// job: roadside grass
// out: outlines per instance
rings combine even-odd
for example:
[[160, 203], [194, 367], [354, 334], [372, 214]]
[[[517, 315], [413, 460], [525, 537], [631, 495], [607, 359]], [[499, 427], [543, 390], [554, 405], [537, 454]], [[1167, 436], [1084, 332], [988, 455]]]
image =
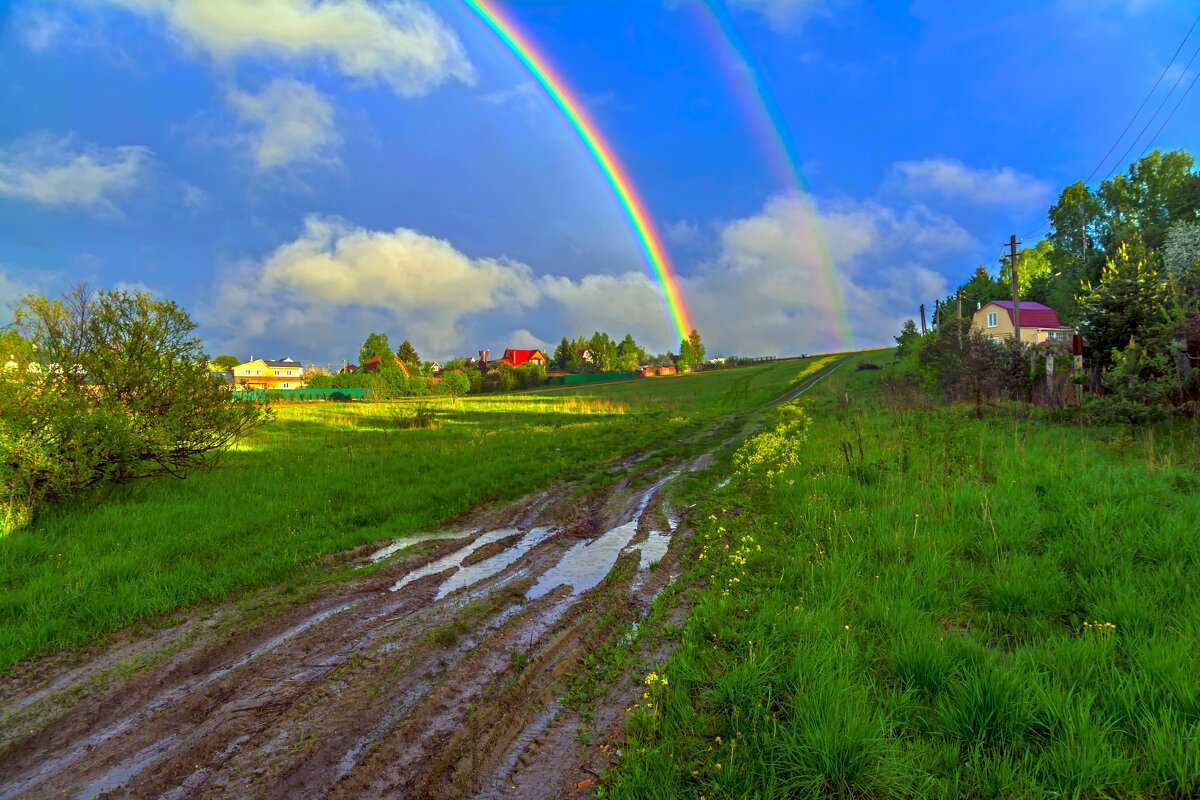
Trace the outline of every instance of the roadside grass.
[[1197, 427], [1160, 428], [1135, 442], [1118, 433], [1054, 425], [1011, 412], [980, 421], [950, 408], [926, 408], [884, 388], [885, 373], [855, 373], [851, 363], [815, 390], [806, 402], [811, 419], [799, 463], [783, 466], [769, 439], [749, 440], [762, 462], [702, 503], [689, 580], [700, 587], [677, 649], [631, 701], [623, 761], [605, 775], [604, 798], [732, 798], [853, 797], [987, 798], [1200, 797], [1200, 477]]
[[130, 624], [200, 602], [219, 601], [240, 592], [325, 571], [315, 560], [371, 541], [396, 538], [454, 520], [482, 502], [513, 500], [562, 479], [585, 479], [616, 458], [677, 443], [723, 415], [763, 404], [829, 361], [813, 359], [545, 394], [434, 400], [417, 404], [340, 404], [280, 407], [277, 421], [252, 433], [224, 458], [221, 469], [176, 481], [164, 479], [123, 487], [105, 500], [87, 499], [48, 511], [27, 528], [0, 539], [0, 672], [41, 652], [86, 644]]

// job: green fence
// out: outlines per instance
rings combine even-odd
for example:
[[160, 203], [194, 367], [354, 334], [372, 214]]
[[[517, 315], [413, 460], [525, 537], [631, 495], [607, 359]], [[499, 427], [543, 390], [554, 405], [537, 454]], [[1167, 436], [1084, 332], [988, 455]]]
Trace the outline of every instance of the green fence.
[[265, 390], [261, 389], [233, 391], [231, 396], [235, 399], [259, 402], [282, 402], [347, 401], [372, 397], [373, 390], [361, 388], [326, 389], [307, 389], [275, 390]]
[[635, 379], [636, 375], [632, 370], [625, 372], [613, 372], [586, 374], [572, 374], [550, 377], [546, 380], [547, 385], [556, 385], [563, 386], [580, 385], [611, 381]]

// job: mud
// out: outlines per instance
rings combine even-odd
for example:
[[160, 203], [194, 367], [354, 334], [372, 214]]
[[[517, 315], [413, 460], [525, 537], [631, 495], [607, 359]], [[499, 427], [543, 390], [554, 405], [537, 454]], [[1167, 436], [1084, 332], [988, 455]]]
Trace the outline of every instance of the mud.
[[[685, 571], [680, 561], [692, 535], [685, 512], [670, 500], [678, 476], [708, 467], [711, 455], [696, 456], [695, 440], [687, 456], [671, 458], [669, 446], [655, 452], [657, 467], [641, 468], [649, 453], [621, 462], [618, 482], [590, 492], [586, 485], [557, 486], [506, 506], [485, 508], [452, 530], [435, 531], [351, 551], [321, 563], [332, 577], [298, 597], [277, 588], [237, 603], [192, 609], [164, 628], [133, 631], [107, 648], [53, 655], [11, 671], [0, 685], [0, 798], [98, 797], [237, 798], [528, 798], [593, 796], [602, 770], [618, 756], [624, 711], [647, 667], [668, 657], [671, 644], [645, 627], [650, 604]], [[566, 698], [587, 657], [612, 641], [639, 643], [627, 675], [592, 698], [586, 715]], [[725, 448], [752, 424], [749, 417], [726, 420], [696, 440]], [[664, 618], [677, 624], [686, 615], [685, 591], [661, 595], [676, 606]]]

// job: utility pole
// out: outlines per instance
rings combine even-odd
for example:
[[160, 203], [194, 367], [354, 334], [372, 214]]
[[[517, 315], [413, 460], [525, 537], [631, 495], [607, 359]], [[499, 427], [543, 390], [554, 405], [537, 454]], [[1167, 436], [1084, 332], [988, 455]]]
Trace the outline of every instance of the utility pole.
[[962, 317], [962, 290], [960, 286], [956, 293], [957, 310], [956, 317], [956, 322], [958, 334], [958, 343], [961, 348], [962, 341], [962, 327], [961, 323]]
[[926, 334], [926, 328], [925, 305], [921, 303], [920, 307], [921, 329], [922, 335]]
[[1009, 244], [1011, 256], [1011, 267], [1013, 291], [1013, 311], [1014, 333], [1015, 339], [1019, 346], [1021, 339], [1020, 310], [1019, 307], [1019, 281], [1017, 259], [1017, 237], [1012, 233]]

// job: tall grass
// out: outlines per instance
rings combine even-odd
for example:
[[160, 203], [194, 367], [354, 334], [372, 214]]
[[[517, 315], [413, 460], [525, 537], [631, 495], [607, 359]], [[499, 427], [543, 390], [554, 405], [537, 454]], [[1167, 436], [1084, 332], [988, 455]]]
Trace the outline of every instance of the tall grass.
[[632, 703], [624, 761], [608, 778], [607, 797], [1194, 797], [1200, 795], [1200, 495], [1195, 428], [1183, 425], [1134, 442], [1107, 431], [1056, 426], [1013, 414], [978, 421], [951, 408], [928, 408], [896, 398], [879, 385], [881, 375], [844, 369], [813, 392], [806, 446], [799, 465], [745, 472], [703, 507], [693, 575], [702, 587], [676, 654], [656, 671], [668, 681]]
[[125, 487], [108, 499], [86, 498], [43, 515], [31, 526], [0, 540], [0, 670], [48, 649], [84, 644], [135, 621], [286, 579], [313, 567], [314, 559], [371, 541], [396, 537], [454, 519], [483, 501], [509, 501], [563, 478], [585, 476], [599, 464], [640, 449], [671, 444], [717, 416], [758, 404], [780, 393], [798, 374], [821, 366], [814, 360], [543, 395], [429, 401], [418, 404], [381, 403], [282, 407], [275, 422], [254, 432], [226, 456], [221, 469], [179, 481], [161, 480]]

